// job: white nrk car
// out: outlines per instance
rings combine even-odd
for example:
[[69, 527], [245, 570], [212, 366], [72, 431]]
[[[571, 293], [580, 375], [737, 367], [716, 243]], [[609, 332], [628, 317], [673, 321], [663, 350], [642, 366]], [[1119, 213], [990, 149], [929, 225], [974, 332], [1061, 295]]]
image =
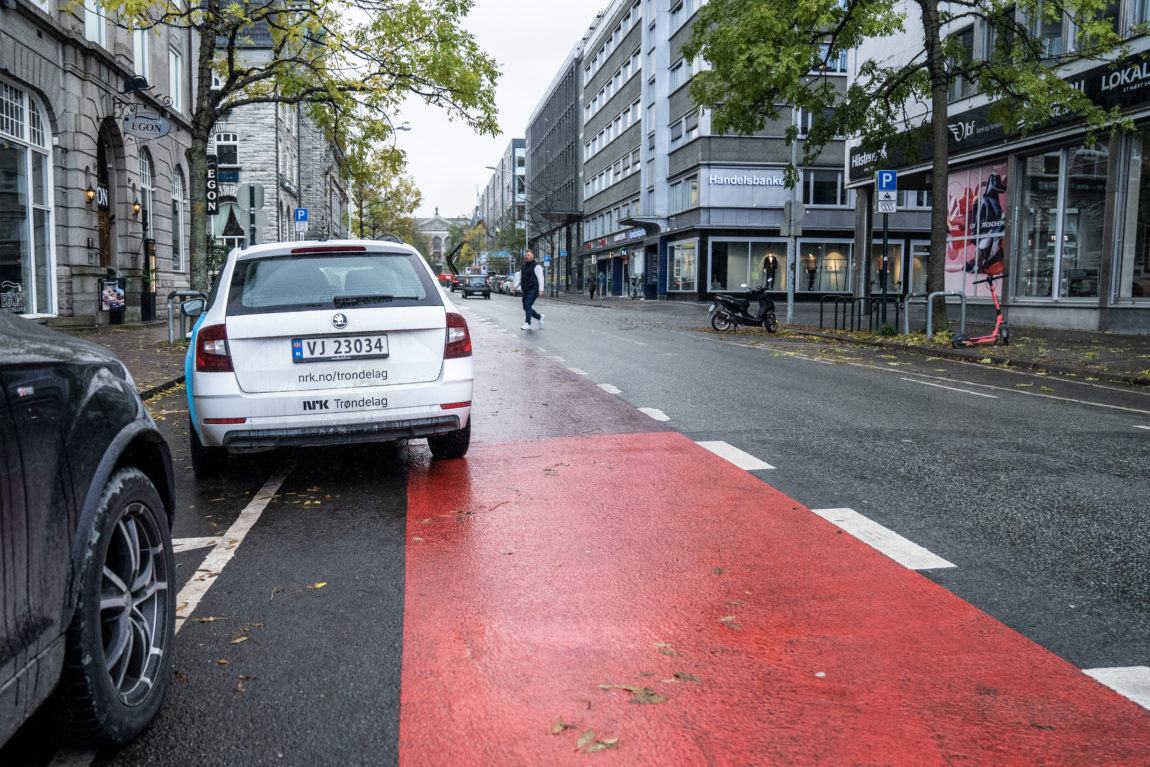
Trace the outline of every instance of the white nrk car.
[[410, 246], [395, 242], [350, 240], [269, 244], [231, 251], [208, 300], [194, 299], [183, 304], [188, 315], [200, 315], [193, 332], [186, 363], [192, 461], [197, 474], [218, 471], [228, 451], [247, 451], [280, 447], [376, 442], [426, 437], [434, 458], [463, 458], [470, 444], [470, 414], [474, 374], [469, 328], [420, 254]]

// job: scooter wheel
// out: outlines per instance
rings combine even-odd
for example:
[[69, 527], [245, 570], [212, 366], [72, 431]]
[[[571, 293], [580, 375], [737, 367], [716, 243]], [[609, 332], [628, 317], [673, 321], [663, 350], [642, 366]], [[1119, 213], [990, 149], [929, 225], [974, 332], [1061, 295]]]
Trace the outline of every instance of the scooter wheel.
[[778, 321], [773, 313], [768, 313], [765, 318], [763, 324], [768, 333], [775, 333], [778, 329]]
[[711, 324], [714, 329], [721, 332], [728, 330], [733, 326], [728, 316], [721, 313], [717, 313], [712, 316]]
[[1009, 329], [1004, 325], [1000, 330], [999, 334], [1003, 344], [1008, 346], [1009, 342]]
[[957, 336], [952, 340], [952, 344], [953, 348], [958, 349], [963, 348], [967, 346], [969, 342], [966, 338], [961, 336]]

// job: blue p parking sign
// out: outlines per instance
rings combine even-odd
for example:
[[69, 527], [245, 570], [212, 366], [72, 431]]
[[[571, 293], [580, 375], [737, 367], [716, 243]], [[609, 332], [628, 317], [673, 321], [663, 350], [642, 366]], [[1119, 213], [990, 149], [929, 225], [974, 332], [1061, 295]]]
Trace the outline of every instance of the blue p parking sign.
[[295, 211], [295, 222], [308, 222], [308, 209], [304, 208], [296, 208]]
[[876, 175], [876, 187], [877, 191], [897, 191], [897, 170], [879, 170]]

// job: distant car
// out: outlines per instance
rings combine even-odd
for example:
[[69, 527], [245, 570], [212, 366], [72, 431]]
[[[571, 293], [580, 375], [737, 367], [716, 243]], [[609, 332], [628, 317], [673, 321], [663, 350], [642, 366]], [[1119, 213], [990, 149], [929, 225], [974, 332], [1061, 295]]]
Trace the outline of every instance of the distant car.
[[486, 278], [482, 276], [471, 276], [466, 279], [461, 289], [461, 296], [464, 298], [475, 295], [479, 295], [486, 299], [490, 299], [491, 290]]
[[3, 619], [0, 623], [0, 746], [56, 691], [57, 707], [70, 737], [85, 746], [127, 742], [143, 730], [159, 710], [169, 684], [175, 636], [176, 582], [171, 533], [174, 485], [170, 450], [141, 400], [126, 368], [107, 349], [54, 331], [5, 311], [0, 313], [0, 537], [0, 582], [3, 586]]
[[462, 284], [466, 279], [466, 275], [458, 274], [457, 275], [453, 275], [451, 283], [450, 290], [453, 292], [462, 288]]
[[192, 462], [195, 472], [209, 475], [222, 467], [229, 452], [282, 447], [389, 441], [426, 437], [434, 458], [463, 458], [470, 444], [470, 413], [474, 375], [469, 328], [417, 250], [401, 243], [350, 240], [315, 243], [278, 243], [231, 251], [207, 307], [202, 298], [183, 302], [185, 313], [202, 316], [194, 330], [186, 364]]
[[442, 273], [438, 275], [438, 280], [440, 284], [446, 287], [450, 285], [452, 281], [454, 275], [451, 273]]

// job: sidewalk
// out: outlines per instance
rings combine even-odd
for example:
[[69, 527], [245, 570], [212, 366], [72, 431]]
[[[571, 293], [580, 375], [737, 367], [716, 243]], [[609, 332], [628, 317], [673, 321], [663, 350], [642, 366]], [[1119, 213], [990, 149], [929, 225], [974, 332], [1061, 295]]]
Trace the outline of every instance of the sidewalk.
[[[925, 321], [912, 313], [911, 330], [919, 329], [919, 335], [883, 337], [868, 331], [847, 331], [819, 327], [819, 304], [796, 302], [793, 323], [772, 336], [760, 328], [740, 328], [735, 335], [760, 340], [805, 338], [833, 343], [855, 343], [912, 353], [973, 361], [1101, 382], [1150, 386], [1150, 335], [1123, 335], [1110, 333], [1011, 326], [1010, 345], [983, 345], [959, 349], [926, 340], [921, 332]], [[183, 382], [186, 343], [180, 340], [169, 344], [167, 322], [99, 327], [95, 330], [69, 331], [112, 350], [128, 367], [145, 399]], [[570, 293], [544, 299], [633, 314], [637, 317], [670, 319], [682, 330], [715, 333], [707, 323], [706, 302], [640, 300], [617, 296], [591, 300], [586, 293]], [[989, 333], [992, 326], [968, 323], [968, 335]], [[785, 317], [786, 307], [782, 302], [776, 308], [781, 321]], [[829, 309], [824, 316], [826, 326], [834, 325]]]
[[[1009, 345], [984, 345], [955, 349], [949, 345], [927, 341], [922, 331], [925, 326], [924, 307], [912, 307], [910, 328], [918, 335], [881, 336], [868, 330], [854, 331], [834, 329], [833, 307], [828, 304], [824, 312], [824, 327], [820, 328], [819, 303], [795, 302], [794, 323], [783, 326], [778, 335], [772, 336], [761, 329], [742, 327], [737, 334], [761, 336], [761, 340], [799, 336], [822, 339], [835, 343], [849, 342], [926, 355], [979, 362], [1109, 383], [1150, 386], [1150, 334], [1132, 335], [1103, 332], [1025, 327], [1012, 325]], [[707, 302], [638, 300], [620, 296], [591, 300], [585, 292], [559, 295], [550, 299], [599, 308], [657, 314], [678, 318], [684, 327], [714, 334], [707, 321]], [[994, 326], [967, 321], [967, 336], [989, 335]], [[783, 323], [787, 306], [783, 301], [776, 304], [776, 314]], [[893, 313], [887, 316], [890, 324], [895, 325]], [[955, 316], [953, 326], [957, 332], [957, 320]], [[864, 317], [863, 328], [869, 327]]]

